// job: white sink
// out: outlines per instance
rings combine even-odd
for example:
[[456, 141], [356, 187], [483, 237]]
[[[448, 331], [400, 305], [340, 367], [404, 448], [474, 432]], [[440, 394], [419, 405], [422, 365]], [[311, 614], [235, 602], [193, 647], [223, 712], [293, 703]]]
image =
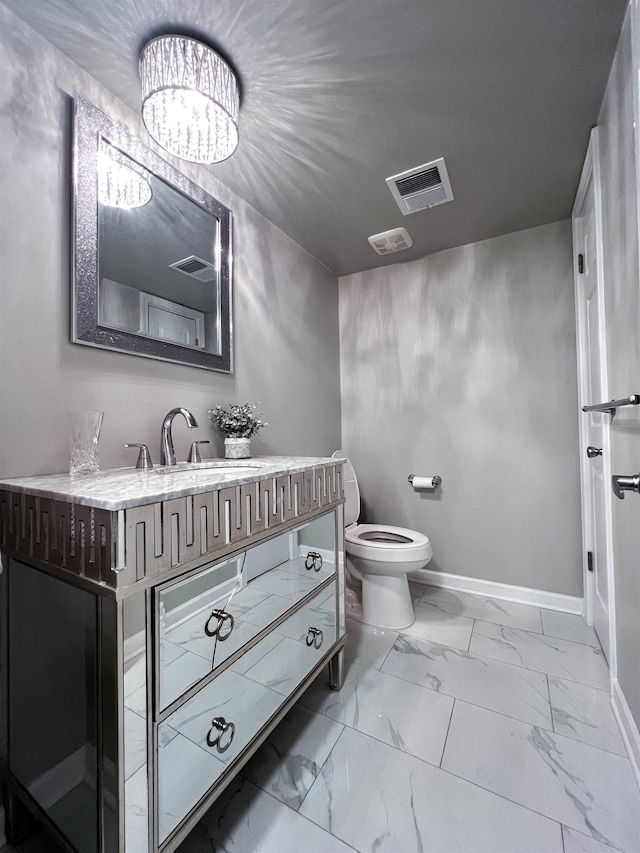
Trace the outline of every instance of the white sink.
[[163, 466], [154, 468], [155, 473], [163, 475], [170, 475], [183, 474], [196, 475], [201, 473], [210, 476], [214, 474], [218, 474], [222, 476], [234, 476], [240, 474], [252, 473], [264, 467], [264, 463], [256, 462], [247, 462], [231, 460], [209, 460], [198, 463], [193, 463], [185, 462], [170, 466]]

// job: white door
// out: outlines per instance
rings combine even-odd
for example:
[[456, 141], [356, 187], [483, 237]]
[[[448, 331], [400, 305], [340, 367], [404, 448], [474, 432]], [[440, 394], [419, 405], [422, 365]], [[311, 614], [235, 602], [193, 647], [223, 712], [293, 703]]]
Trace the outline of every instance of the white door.
[[140, 332], [163, 341], [205, 349], [205, 315], [199, 311], [145, 292], [140, 291]]
[[188, 346], [198, 346], [197, 332], [195, 320], [182, 314], [153, 306], [148, 306], [148, 334], [153, 337]]
[[[608, 462], [609, 442], [609, 414], [600, 412], [581, 413], [580, 446], [583, 493], [583, 533], [587, 571], [585, 579], [585, 595], [588, 601], [587, 614], [588, 621], [592, 621], [606, 657], [610, 661], [611, 649], [611, 608], [613, 601], [611, 585], [610, 546], [610, 495]], [[608, 399], [605, 377], [604, 352], [603, 295], [600, 268], [596, 197], [594, 178], [593, 159], [595, 145], [591, 142], [574, 213], [575, 252], [579, 254], [577, 292], [579, 371], [581, 375], [581, 405], [598, 404]]]

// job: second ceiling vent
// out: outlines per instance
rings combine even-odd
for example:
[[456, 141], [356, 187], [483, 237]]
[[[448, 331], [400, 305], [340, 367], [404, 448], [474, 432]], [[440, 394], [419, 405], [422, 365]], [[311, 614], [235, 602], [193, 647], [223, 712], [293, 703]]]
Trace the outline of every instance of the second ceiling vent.
[[388, 178], [386, 181], [403, 215], [408, 215], [454, 200], [444, 158], [439, 159]]

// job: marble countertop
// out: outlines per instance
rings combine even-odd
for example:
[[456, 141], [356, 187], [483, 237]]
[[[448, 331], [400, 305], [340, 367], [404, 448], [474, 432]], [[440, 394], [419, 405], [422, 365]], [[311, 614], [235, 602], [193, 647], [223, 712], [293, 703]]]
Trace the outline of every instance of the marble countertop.
[[181, 462], [168, 474], [165, 468], [155, 467], [149, 470], [130, 468], [112, 469], [89, 475], [55, 474], [0, 480], [0, 489], [44, 498], [60, 500], [114, 511], [209, 491], [223, 487], [239, 485], [336, 464], [337, 460], [325, 457], [290, 457], [264, 456], [244, 460], [206, 459], [199, 466]]

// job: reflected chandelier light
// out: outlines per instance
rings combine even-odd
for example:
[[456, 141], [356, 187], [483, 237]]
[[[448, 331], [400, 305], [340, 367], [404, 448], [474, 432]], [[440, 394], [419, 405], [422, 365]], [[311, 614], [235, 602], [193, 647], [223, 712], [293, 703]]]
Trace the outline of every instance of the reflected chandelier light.
[[239, 104], [238, 84], [235, 75], [225, 61], [209, 47], [191, 38], [177, 35], [165, 35], [151, 40], [144, 48], [140, 56], [139, 67], [142, 86], [142, 116], [149, 133], [165, 150], [187, 161], [208, 164], [219, 162], [229, 157], [238, 145], [237, 119]]
[[98, 159], [98, 198], [101, 204], [122, 209], [132, 209], [141, 207], [147, 204], [152, 198], [152, 190], [147, 170], [126, 156], [103, 139], [100, 139]]

